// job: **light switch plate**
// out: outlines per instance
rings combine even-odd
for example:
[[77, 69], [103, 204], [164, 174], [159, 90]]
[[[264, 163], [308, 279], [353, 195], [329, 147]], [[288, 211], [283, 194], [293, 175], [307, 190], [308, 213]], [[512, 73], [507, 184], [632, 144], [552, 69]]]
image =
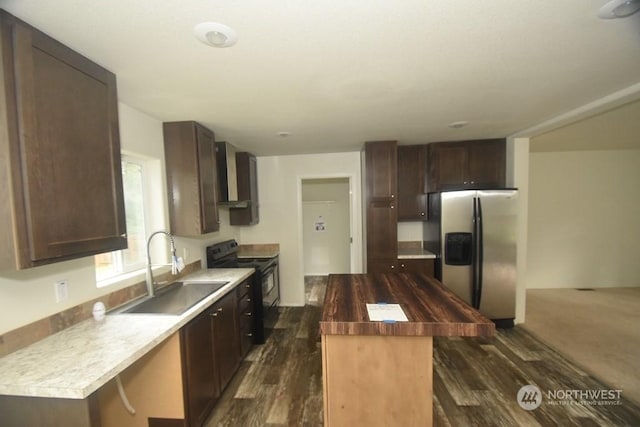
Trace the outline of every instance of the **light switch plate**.
[[60, 303], [68, 299], [69, 295], [68, 286], [68, 282], [65, 280], [60, 280], [56, 282], [55, 282], [54, 286], [55, 292], [56, 302]]

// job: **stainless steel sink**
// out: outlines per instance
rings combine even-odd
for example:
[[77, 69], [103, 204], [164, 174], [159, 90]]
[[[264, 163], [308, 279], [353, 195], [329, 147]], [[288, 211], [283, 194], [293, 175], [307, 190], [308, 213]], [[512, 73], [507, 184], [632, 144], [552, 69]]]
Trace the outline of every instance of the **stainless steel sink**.
[[138, 303], [131, 307], [124, 309], [120, 313], [169, 314], [176, 315], [182, 314], [197, 303], [229, 283], [230, 282], [204, 282], [184, 284], [181, 282], [176, 282], [158, 291], [155, 296], [146, 299]]

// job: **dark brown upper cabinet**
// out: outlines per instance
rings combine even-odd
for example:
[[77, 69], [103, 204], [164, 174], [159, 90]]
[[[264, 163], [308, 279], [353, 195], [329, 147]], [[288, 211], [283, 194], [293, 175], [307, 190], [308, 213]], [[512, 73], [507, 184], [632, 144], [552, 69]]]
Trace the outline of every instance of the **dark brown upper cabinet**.
[[396, 141], [373, 141], [365, 143], [366, 175], [366, 182], [367, 200], [382, 199], [396, 199], [397, 193], [397, 145]]
[[230, 207], [230, 225], [254, 225], [259, 223], [259, 207], [258, 190], [257, 167], [257, 160], [255, 156], [247, 152], [236, 152], [235, 156], [236, 160], [237, 186], [238, 196], [238, 200], [246, 202], [246, 206], [240, 207]]
[[397, 147], [398, 203], [398, 221], [421, 221], [427, 219], [427, 145], [415, 145], [405, 146], [401, 145]]
[[126, 248], [126, 226], [123, 193], [118, 120], [116, 78], [114, 74], [17, 18], [0, 9], [0, 54], [2, 58], [0, 102], [0, 194], [3, 202], [0, 206], [0, 231], [4, 237], [0, 246], [0, 269], [21, 269]]
[[397, 151], [397, 143], [393, 141], [376, 141], [365, 143], [364, 157], [366, 227], [367, 272], [390, 272], [395, 271], [397, 259]]
[[500, 188], [505, 186], [506, 154], [506, 139], [489, 139], [487, 140], [480, 140], [449, 142], [433, 143], [428, 145], [428, 163], [429, 167], [428, 182], [428, 191], [432, 192], [452, 190], [482, 188]]
[[195, 236], [218, 231], [220, 226], [217, 201], [217, 190], [216, 154], [214, 133], [200, 124], [193, 121], [184, 121], [180, 122], [168, 122], [163, 124], [165, 156], [171, 230], [174, 235], [181, 236]]

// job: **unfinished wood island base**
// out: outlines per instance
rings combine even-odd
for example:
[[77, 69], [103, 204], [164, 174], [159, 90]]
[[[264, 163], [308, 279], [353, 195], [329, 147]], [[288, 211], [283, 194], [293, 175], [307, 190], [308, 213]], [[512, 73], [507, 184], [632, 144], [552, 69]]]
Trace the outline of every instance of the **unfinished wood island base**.
[[[353, 275], [349, 274], [330, 275], [320, 326], [322, 345], [324, 416], [324, 426], [348, 426], [355, 425], [378, 426], [431, 426], [433, 422], [433, 336], [492, 336], [496, 331], [492, 322], [449, 291], [438, 280], [423, 274], [388, 274]], [[409, 322], [371, 322], [365, 305], [380, 303], [400, 304]]]

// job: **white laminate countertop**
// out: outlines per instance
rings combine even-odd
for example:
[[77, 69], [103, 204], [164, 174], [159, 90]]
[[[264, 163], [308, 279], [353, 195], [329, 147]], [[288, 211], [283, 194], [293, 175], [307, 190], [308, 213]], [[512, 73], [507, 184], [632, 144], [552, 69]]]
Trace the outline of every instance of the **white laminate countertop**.
[[436, 255], [428, 250], [420, 248], [412, 248], [408, 249], [398, 249], [398, 259], [435, 259]]
[[198, 271], [179, 280], [185, 283], [207, 281], [230, 281], [227, 285], [207, 297], [180, 315], [138, 314], [108, 314], [103, 321], [98, 322], [91, 318], [0, 359], [0, 394], [5, 395], [82, 399], [87, 397], [151, 350], [255, 272], [253, 268], [234, 268], [230, 269], [211, 269]]

